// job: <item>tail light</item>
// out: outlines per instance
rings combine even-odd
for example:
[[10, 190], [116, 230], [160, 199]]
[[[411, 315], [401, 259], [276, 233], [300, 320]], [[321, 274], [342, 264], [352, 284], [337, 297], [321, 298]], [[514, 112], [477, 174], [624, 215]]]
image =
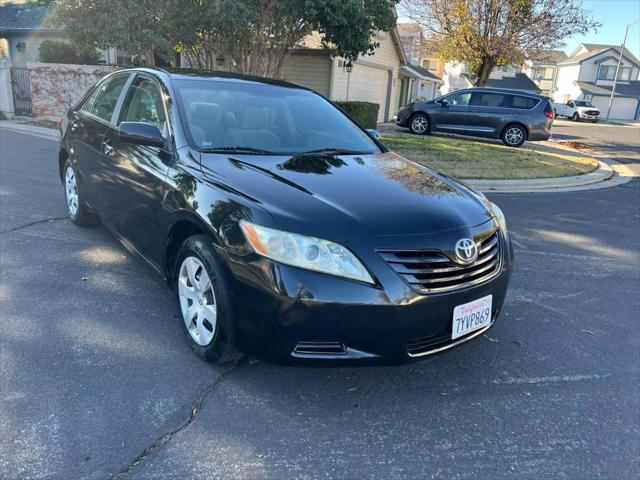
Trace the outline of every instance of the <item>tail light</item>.
[[544, 109], [544, 115], [548, 118], [552, 119], [555, 117], [555, 113], [553, 107], [552, 107], [550, 102], [547, 102], [547, 103]]

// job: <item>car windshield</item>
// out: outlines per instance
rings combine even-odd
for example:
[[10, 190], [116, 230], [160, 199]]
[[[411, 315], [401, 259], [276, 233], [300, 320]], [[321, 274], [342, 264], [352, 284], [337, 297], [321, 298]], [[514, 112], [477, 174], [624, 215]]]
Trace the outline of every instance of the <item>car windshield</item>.
[[182, 118], [194, 146], [200, 150], [257, 154], [301, 154], [310, 153], [359, 154], [380, 153], [380, 149], [374, 141], [331, 103], [313, 92], [293, 87], [246, 82], [199, 79], [175, 80]]
[[590, 103], [592, 102], [584, 101], [576, 101], [574, 102], [577, 107], [592, 107], [594, 106]]

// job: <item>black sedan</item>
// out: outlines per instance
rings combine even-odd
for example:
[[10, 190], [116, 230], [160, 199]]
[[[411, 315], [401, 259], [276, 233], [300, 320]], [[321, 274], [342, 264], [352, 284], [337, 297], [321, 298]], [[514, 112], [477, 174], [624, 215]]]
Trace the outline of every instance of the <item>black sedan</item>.
[[332, 103], [310, 90], [283, 82], [225, 74], [147, 69], [121, 70], [104, 78], [63, 118], [59, 162], [60, 176], [64, 185], [69, 216], [79, 226], [99, 220], [130, 250], [143, 258], [166, 279], [177, 295], [188, 341], [196, 353], [210, 361], [227, 362], [242, 352], [275, 362], [303, 364], [400, 363], [445, 350], [482, 334], [495, 323], [506, 293], [513, 253], [503, 214], [480, 193], [386, 150], [373, 132], [363, 130]]

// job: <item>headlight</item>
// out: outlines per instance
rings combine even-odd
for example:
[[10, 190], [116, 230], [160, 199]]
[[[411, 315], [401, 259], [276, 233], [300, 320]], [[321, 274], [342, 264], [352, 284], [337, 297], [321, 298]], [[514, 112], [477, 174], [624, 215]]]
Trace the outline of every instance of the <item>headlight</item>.
[[256, 253], [278, 262], [302, 268], [357, 280], [373, 284], [373, 279], [359, 260], [346, 248], [338, 244], [326, 240], [285, 232], [257, 225], [241, 220], [240, 225], [246, 238]]
[[503, 234], [507, 234], [507, 228], [506, 219], [502, 211], [495, 203], [491, 203], [492, 210], [494, 214], [496, 220], [500, 228], [503, 232]]

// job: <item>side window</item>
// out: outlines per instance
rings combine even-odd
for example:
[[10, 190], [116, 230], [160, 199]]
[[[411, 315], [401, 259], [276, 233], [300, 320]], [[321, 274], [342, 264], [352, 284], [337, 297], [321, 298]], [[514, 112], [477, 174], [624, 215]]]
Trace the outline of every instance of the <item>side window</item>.
[[538, 100], [528, 97], [519, 96], [515, 95], [516, 96], [512, 96], [512, 107], [520, 109], [532, 109], [538, 104]]
[[126, 101], [124, 105], [123, 112], [118, 123], [125, 121], [143, 122], [151, 124], [157, 127], [164, 133], [166, 133], [166, 120], [164, 107], [161, 93], [158, 87], [152, 80], [142, 77], [134, 82], [128, 92]]
[[573, 108], [574, 106], [574, 102], [572, 101], [571, 101], [567, 102], [567, 104], [568, 106]]
[[477, 92], [472, 95], [471, 105], [477, 106], [490, 107], [509, 107], [509, 100], [508, 96], [502, 94], [492, 93], [477, 93]]
[[85, 102], [81, 108], [82, 111], [89, 113], [108, 122], [110, 122], [119, 97], [130, 75], [117, 75], [105, 82], [97, 88]]
[[449, 105], [465, 106], [469, 104], [469, 101], [471, 97], [471, 92], [465, 92], [463, 93], [459, 93], [455, 94], [455, 93], [445, 98]]

